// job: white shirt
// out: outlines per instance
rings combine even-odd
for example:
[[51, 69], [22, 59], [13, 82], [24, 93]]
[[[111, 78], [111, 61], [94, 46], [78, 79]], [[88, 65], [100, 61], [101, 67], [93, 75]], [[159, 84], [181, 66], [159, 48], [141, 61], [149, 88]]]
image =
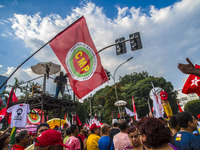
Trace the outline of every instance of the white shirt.
[[31, 112], [30, 111], [29, 104], [16, 104], [18, 105], [13, 105], [13, 106], [8, 108], [7, 111], [8, 113], [12, 113], [11, 120], [11, 128], [15, 127], [22, 128], [26, 126], [27, 120], [27, 114]]

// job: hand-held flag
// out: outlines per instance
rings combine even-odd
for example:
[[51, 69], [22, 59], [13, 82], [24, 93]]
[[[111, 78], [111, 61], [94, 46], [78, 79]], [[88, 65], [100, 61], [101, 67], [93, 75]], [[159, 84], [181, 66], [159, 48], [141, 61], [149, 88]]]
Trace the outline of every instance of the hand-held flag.
[[[200, 95], [200, 77], [196, 76], [192, 74], [190, 74], [184, 85], [183, 90], [182, 88], [182, 93], [188, 94], [192, 93], [196, 93], [199, 97]], [[195, 67], [196, 68], [200, 68], [200, 66], [196, 64]]]
[[133, 95], [132, 98], [133, 110], [135, 114], [134, 117], [135, 120], [138, 120], [138, 118], [135, 105]]
[[84, 98], [85, 97], [89, 94], [95, 89], [97, 89], [97, 88], [108, 80], [106, 73], [101, 64], [100, 56], [99, 56], [95, 46], [91, 38], [86, 22], [84, 17], [82, 17], [79, 19], [74, 23], [56, 36], [49, 44], [60, 61], [64, 68], [67, 72], [69, 80], [69, 82], [76, 96], [80, 99]]

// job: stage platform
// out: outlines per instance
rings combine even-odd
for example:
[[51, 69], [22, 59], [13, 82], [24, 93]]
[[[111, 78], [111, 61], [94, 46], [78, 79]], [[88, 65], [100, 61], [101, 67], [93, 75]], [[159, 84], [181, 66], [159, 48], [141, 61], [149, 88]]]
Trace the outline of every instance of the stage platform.
[[33, 97], [29, 97], [27, 98], [23, 101], [21, 101], [13, 104], [24, 103], [29, 104], [31, 110], [32, 109], [39, 109], [49, 111], [49, 110], [58, 109], [63, 109], [67, 112], [71, 112], [76, 110], [77, 104], [78, 103], [71, 100], [63, 99], [54, 98], [53, 96], [45, 94], [40, 94], [38, 95]]

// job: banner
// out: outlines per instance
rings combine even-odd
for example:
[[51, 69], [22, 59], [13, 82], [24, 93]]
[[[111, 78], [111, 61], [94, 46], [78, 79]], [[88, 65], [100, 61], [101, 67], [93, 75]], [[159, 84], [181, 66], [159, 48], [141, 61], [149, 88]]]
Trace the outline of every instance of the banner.
[[[28, 125], [29, 124], [35, 124], [39, 125], [42, 117], [42, 122], [44, 122], [44, 115], [41, 110], [39, 109], [34, 109], [32, 110], [31, 111], [28, 115], [27, 120]], [[41, 115], [42, 113], [43, 115]]]
[[66, 71], [68, 75], [70, 85], [76, 96], [80, 99], [82, 99], [89, 95], [92, 91], [98, 88], [104, 83], [108, 81], [108, 78], [104, 69], [101, 64], [100, 56], [99, 56], [95, 46], [91, 38], [86, 22], [84, 17], [81, 17], [81, 18], [67, 28], [56, 36], [49, 44], [52, 49], [56, 55]]
[[[200, 82], [200, 77], [196, 76], [192, 74], [190, 74], [184, 85], [183, 90], [182, 88], [182, 93], [188, 94], [192, 93], [196, 93], [199, 97], [200, 95], [200, 84], [199, 80]], [[196, 64], [195, 67], [196, 68], [200, 68], [200, 66]]]
[[163, 117], [164, 111], [160, 97], [157, 95], [160, 94], [156, 92], [156, 87], [155, 89], [153, 84], [152, 82], [153, 89], [150, 91], [152, 91], [152, 95], [153, 99], [152, 97], [153, 101], [153, 113], [154, 117], [159, 118], [159, 117]]

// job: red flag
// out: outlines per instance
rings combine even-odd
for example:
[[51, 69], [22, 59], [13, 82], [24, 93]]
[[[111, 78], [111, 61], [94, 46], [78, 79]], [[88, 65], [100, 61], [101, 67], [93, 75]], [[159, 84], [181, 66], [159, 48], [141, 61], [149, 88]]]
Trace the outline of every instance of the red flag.
[[118, 112], [118, 118], [120, 118], [120, 114]]
[[180, 105], [179, 104], [178, 100], [177, 103], [179, 108], [179, 112], [183, 112], [183, 111]]
[[[183, 90], [182, 88], [182, 93], [188, 94], [192, 93], [196, 93], [199, 97], [200, 95], [200, 84], [199, 80], [200, 82], [200, 77], [196, 76], [192, 74], [190, 74], [184, 85]], [[196, 68], [200, 68], [200, 66], [196, 64], [195, 67]]]
[[0, 111], [0, 122], [6, 115], [6, 110], [8, 109], [4, 108]]
[[80, 125], [82, 125], [82, 124], [77, 114], [76, 115], [77, 123], [78, 127]]
[[132, 97], [133, 110], [136, 115], [134, 115], [134, 119], [137, 120], [138, 119], [136, 109], [133, 96]]
[[[15, 94], [14, 89], [15, 88], [12, 88], [9, 94], [9, 98], [8, 98], [6, 110], [9, 108], [11, 103], [15, 103], [18, 102], [18, 99]], [[11, 112], [10, 114], [6, 113], [6, 119], [8, 122], [9, 125], [11, 122]]]
[[85, 97], [89, 94], [95, 89], [97, 89], [97, 88], [108, 80], [106, 73], [101, 64], [100, 56], [99, 56], [94, 44], [89, 33], [89, 31], [84, 17], [82, 17], [79, 19], [74, 23], [63, 31], [58, 34], [49, 44], [52, 49], [56, 55], [67, 72], [70, 84], [76, 96], [80, 99]]
[[13, 103], [18, 102], [18, 99], [15, 94], [14, 89], [15, 88], [12, 88], [9, 94], [9, 97], [7, 103], [7, 110], [10, 106], [11, 101]]

